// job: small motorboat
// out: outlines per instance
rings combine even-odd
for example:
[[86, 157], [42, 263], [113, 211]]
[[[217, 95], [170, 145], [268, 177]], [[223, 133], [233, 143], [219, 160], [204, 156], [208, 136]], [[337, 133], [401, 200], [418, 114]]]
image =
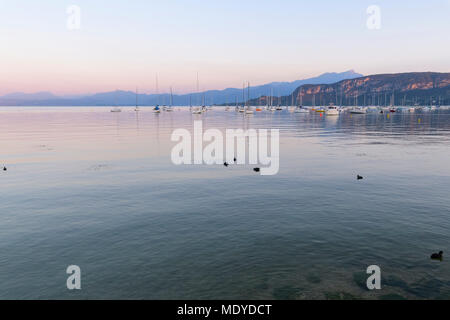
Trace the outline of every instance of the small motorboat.
[[109, 111], [112, 112], [117, 113], [122, 111], [120, 108], [116, 107], [113, 108]]
[[304, 108], [301, 106], [298, 107], [297, 106], [294, 112], [295, 113], [309, 113], [309, 110], [305, 108]]
[[326, 112], [326, 115], [329, 116], [338, 116], [339, 114], [339, 109], [338, 111], [337, 107], [333, 106], [329, 106]]
[[350, 110], [350, 113], [353, 114], [366, 114], [367, 112], [364, 108], [358, 107], [356, 108], [354, 108]]
[[195, 108], [192, 110], [192, 114], [202, 114], [202, 109], [200, 108]]

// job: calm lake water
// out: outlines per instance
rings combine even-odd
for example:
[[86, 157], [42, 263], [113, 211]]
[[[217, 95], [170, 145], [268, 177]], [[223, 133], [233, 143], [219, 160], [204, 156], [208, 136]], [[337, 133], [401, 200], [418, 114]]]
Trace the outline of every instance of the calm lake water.
[[[450, 299], [450, 267], [447, 259], [441, 262], [429, 260], [431, 253], [441, 250], [450, 257], [450, 111], [409, 113], [352, 115], [346, 113], [336, 117], [281, 112], [275, 113], [263, 112], [251, 116], [215, 109], [202, 116], [192, 115], [187, 109], [156, 115], [147, 107], [137, 113], [131, 108], [123, 108], [123, 113], [111, 113], [108, 108], [1, 108], [0, 113], [0, 165], [5, 164], [9, 171], [0, 171], [0, 299], [353, 299]], [[179, 128], [191, 129], [195, 119], [202, 119], [204, 128], [280, 128], [280, 172], [274, 176], [261, 176], [252, 171], [253, 166], [174, 166], [170, 159], [172, 130]], [[374, 263], [382, 269], [382, 290], [371, 292], [366, 289], [366, 268]], [[82, 291], [69, 291], [66, 287], [66, 267], [77, 264], [82, 269]], [[356, 174], [364, 175], [364, 180], [356, 181]]]

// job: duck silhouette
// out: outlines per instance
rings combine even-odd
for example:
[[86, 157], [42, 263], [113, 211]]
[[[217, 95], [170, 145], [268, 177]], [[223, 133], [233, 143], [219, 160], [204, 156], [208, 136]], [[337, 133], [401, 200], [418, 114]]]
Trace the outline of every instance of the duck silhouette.
[[235, 164], [237, 161], [236, 156], [234, 159]]
[[228, 167], [229, 165], [226, 161], [224, 164], [225, 167]]
[[440, 253], [434, 253], [431, 255], [431, 259], [434, 260], [441, 260], [442, 262], [443, 256], [443, 251], [438, 252]]
[[3, 170], [3, 171], [7, 171], [7, 169], [4, 165]]
[[358, 175], [357, 176], [357, 180], [361, 180], [364, 178], [362, 176]]
[[260, 172], [260, 168], [254, 168], [253, 171], [258, 172]]

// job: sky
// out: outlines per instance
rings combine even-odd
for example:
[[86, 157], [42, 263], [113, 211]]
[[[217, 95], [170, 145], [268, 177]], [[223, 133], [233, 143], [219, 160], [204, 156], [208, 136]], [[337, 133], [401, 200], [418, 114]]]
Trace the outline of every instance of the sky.
[[[184, 93], [196, 90], [196, 78], [198, 72], [201, 90], [241, 87], [243, 80], [257, 85], [275, 81], [292, 81], [319, 75], [326, 72], [343, 72], [351, 69], [363, 74], [427, 71], [450, 72], [450, 0], [383, 0], [377, 1], [355, 0], [269, 0], [162, 0], [158, 1], [148, 0], [0, 0], [0, 93], [49, 91], [61, 95], [73, 95], [117, 90], [134, 90], [137, 86], [140, 92], [152, 93], [156, 92], [155, 79], [158, 74], [159, 92], [167, 92], [171, 86], [175, 93]], [[368, 28], [367, 20], [375, 17], [366, 11], [373, 4], [380, 9], [379, 29]], [[73, 11], [67, 11], [72, 4], [80, 8], [79, 28], [69, 22], [77, 21]]]

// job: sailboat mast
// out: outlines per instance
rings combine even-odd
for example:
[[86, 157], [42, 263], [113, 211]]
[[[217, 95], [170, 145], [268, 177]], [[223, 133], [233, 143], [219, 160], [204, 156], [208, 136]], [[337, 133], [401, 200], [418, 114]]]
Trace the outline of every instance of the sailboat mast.
[[274, 103], [274, 99], [273, 88], [271, 88], [271, 107], [273, 107]]
[[247, 95], [247, 99], [248, 103], [247, 101], [247, 106], [250, 107], [250, 84], [248, 81], [248, 85], [247, 92], [248, 90]]
[[245, 82], [243, 82], [243, 86], [242, 93], [243, 101], [242, 102], [244, 107], [245, 103]]
[[159, 92], [158, 77], [158, 73], [156, 73], [155, 85], [156, 87], [156, 103], [158, 106], [160, 101]]
[[[196, 87], [197, 91], [198, 96], [200, 92], [199, 91], [199, 75], [197, 71], [197, 80], [196, 84], [197, 88]], [[200, 96], [199, 97], [200, 99]]]

